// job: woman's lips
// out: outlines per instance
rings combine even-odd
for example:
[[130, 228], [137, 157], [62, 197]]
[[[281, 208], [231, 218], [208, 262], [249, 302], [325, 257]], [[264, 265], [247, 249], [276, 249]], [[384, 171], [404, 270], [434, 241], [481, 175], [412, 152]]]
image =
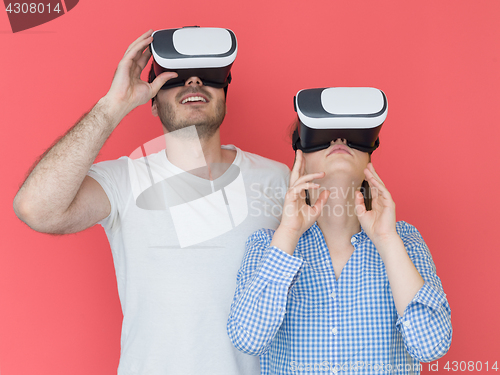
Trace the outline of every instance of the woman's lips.
[[343, 145], [335, 145], [328, 154], [327, 156], [334, 153], [344, 153], [350, 155], [351, 155], [351, 153], [347, 146]]
[[350, 153], [345, 150], [341, 149], [335, 149], [337, 150], [332, 150], [329, 154], [329, 155], [335, 153], [342, 153], [351, 155], [350, 154]]

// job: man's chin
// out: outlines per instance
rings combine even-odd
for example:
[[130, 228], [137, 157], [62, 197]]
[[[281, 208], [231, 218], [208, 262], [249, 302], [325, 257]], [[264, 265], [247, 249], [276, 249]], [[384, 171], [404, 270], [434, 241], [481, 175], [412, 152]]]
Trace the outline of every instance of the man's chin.
[[168, 132], [168, 133], [172, 133], [176, 132], [180, 137], [185, 138], [187, 137], [191, 138], [193, 134], [192, 132], [185, 132], [181, 130], [187, 129], [195, 125], [196, 129], [197, 137], [201, 139], [204, 138], [208, 138], [215, 134], [221, 124], [208, 123], [204, 122], [188, 122], [190, 123], [178, 124], [174, 125], [162, 123], [164, 127]]

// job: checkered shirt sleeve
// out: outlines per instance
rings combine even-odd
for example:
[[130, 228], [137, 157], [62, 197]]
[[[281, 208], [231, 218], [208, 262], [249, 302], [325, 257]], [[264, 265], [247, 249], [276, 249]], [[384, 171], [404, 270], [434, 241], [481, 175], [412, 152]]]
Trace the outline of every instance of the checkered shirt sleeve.
[[398, 315], [396, 326], [401, 333], [407, 350], [411, 356], [422, 362], [430, 362], [440, 358], [447, 352], [451, 344], [452, 335], [451, 316], [451, 311], [442, 287], [441, 281], [437, 274], [430, 252], [422, 237], [416, 228], [407, 223], [401, 222], [400, 235], [410, 258], [425, 282], [413, 299], [406, 307], [402, 317]]
[[283, 321], [286, 308], [288, 291], [292, 284], [302, 264], [302, 260], [287, 254], [278, 248], [270, 245], [273, 235], [273, 231], [263, 229], [254, 233], [246, 242], [246, 253], [241, 266], [237, 275], [237, 287], [231, 308], [227, 326], [228, 334], [233, 344], [242, 352], [252, 355], [261, 355], [266, 352]]

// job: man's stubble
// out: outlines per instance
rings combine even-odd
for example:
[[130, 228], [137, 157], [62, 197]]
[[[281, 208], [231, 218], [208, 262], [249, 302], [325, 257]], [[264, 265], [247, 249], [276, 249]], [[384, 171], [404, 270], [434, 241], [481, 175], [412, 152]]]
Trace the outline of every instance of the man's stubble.
[[[199, 139], [208, 139], [214, 135], [222, 123], [226, 114], [225, 101], [222, 99], [218, 99], [213, 113], [202, 117], [195, 120], [184, 118], [177, 114], [173, 105], [169, 103], [163, 103], [157, 102], [158, 115], [164, 127], [169, 133], [195, 125]], [[185, 132], [176, 132], [175, 134], [181, 135]], [[190, 110], [196, 111], [197, 107]]]

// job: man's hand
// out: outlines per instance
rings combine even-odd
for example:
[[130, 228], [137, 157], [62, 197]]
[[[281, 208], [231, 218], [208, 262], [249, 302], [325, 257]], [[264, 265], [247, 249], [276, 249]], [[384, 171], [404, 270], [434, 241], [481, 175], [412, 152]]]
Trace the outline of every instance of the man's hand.
[[109, 104], [121, 112], [125, 115], [138, 106], [146, 103], [155, 96], [166, 81], [177, 76], [176, 72], [165, 72], [157, 76], [152, 83], [144, 82], [140, 77], [142, 71], [146, 66], [151, 57], [151, 53], [148, 47], [153, 40], [152, 34], [153, 30], [149, 30], [130, 45], [119, 63], [113, 79], [111, 87], [105, 98]]
[[93, 225], [110, 214], [110, 205], [108, 197], [99, 184], [86, 174], [106, 140], [124, 117], [137, 106], [145, 103], [154, 97], [167, 80], [176, 76], [176, 72], [162, 73], [150, 84], [141, 80], [139, 76], [151, 57], [148, 47], [152, 40], [152, 30], [149, 30], [129, 46], [118, 66], [109, 92], [58, 142], [49, 150], [32, 171], [17, 194], [14, 201], [14, 209], [19, 218], [35, 230], [47, 233], [74, 233]]

